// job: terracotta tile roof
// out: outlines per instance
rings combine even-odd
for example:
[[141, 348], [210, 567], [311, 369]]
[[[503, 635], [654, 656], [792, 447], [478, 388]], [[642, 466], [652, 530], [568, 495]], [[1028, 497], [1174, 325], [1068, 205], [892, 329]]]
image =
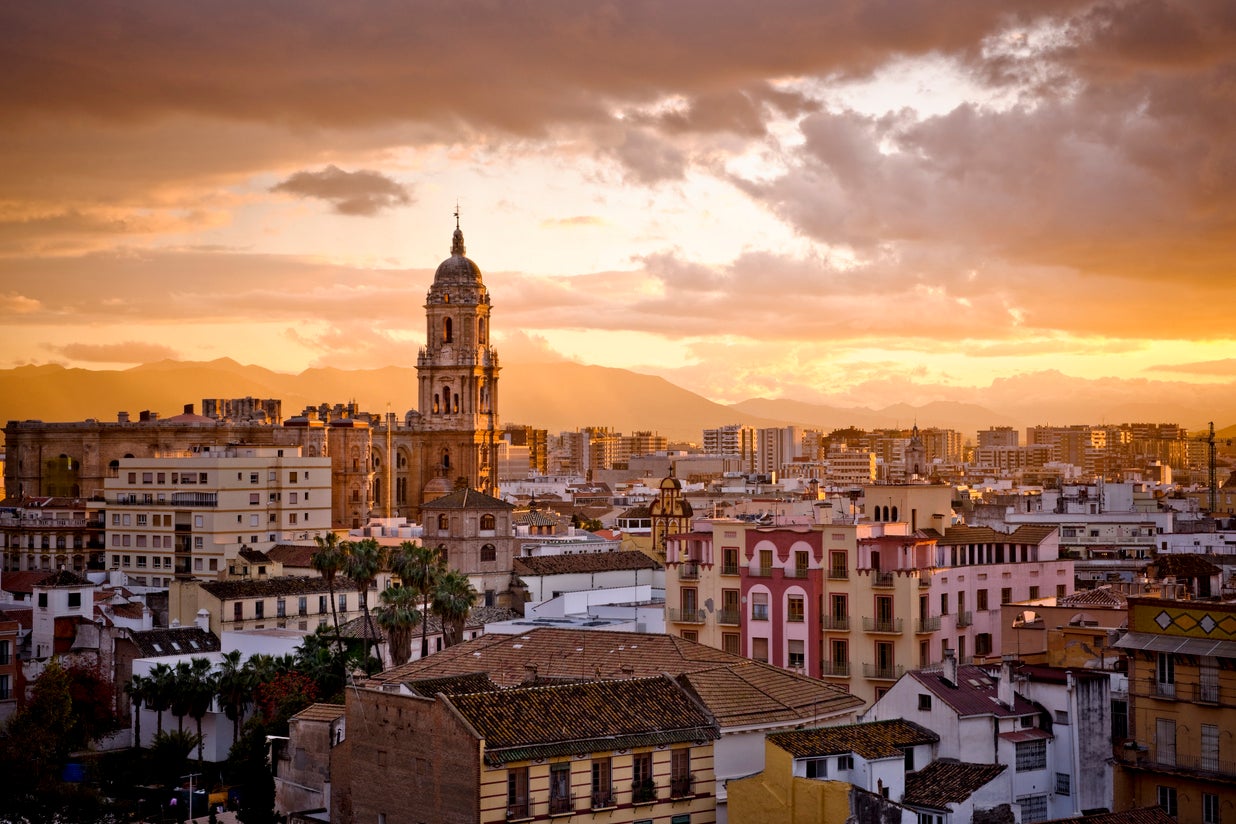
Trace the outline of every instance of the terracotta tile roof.
[[824, 682], [669, 635], [543, 627], [518, 635], [486, 635], [378, 674], [372, 680], [381, 683], [402, 683], [413, 679], [485, 672], [499, 686], [508, 687], [524, 683], [528, 678], [619, 679], [667, 674], [688, 676], [682, 682], [702, 701], [722, 727], [810, 720], [852, 711], [864, 705], [861, 700]]
[[190, 627], [162, 628], [147, 630], [137, 630], [129, 632], [129, 638], [139, 650], [139, 657], [154, 657], [213, 652], [220, 650], [220, 642], [217, 636], [196, 626]]
[[40, 582], [52, 573], [45, 571], [20, 571], [18, 572], [4, 572], [0, 578], [0, 588], [9, 593], [28, 595], [32, 594], [34, 585]]
[[269, 559], [277, 562], [286, 567], [305, 568], [312, 568], [311, 560], [317, 548], [312, 546], [285, 544], [277, 544], [266, 552]]
[[323, 703], [314, 703], [292, 716], [290, 720], [332, 722], [342, 717], [347, 713], [345, 704]]
[[[514, 610], [498, 607], [476, 606], [471, 610], [465, 624], [465, 629], [481, 629], [486, 624], [514, 620], [520, 617]], [[364, 616], [361, 615], [340, 624], [340, 636], [346, 638], [360, 638], [367, 637]], [[431, 613], [426, 620], [427, 634], [433, 635], [442, 633], [442, 624], [439, 617]], [[384, 640], [385, 636], [374, 615], [374, 630], [377, 640]], [[414, 632], [418, 644], [421, 631], [419, 623]]]
[[939, 742], [939, 735], [913, 722], [900, 719], [879, 721], [770, 733], [766, 740], [797, 758], [853, 753], [869, 760], [903, 756], [903, 747]]
[[16, 622], [22, 630], [28, 630], [32, 629], [33, 623], [32, 617], [33, 609], [12, 608], [14, 609], [0, 608], [0, 617], [4, 620]]
[[513, 515], [513, 522], [518, 525], [539, 526], [557, 526], [566, 522], [566, 519], [556, 515], [538, 510], [518, 512]]
[[1080, 590], [1068, 595], [1056, 599], [1057, 606], [1120, 609], [1127, 608], [1127, 600], [1126, 596], [1107, 585], [1087, 590]]
[[461, 489], [439, 498], [422, 504], [422, 511], [427, 510], [511, 510], [515, 508], [513, 504], [471, 489]]
[[144, 608], [142, 604], [134, 602], [129, 602], [111, 607], [111, 613], [117, 617], [132, 619], [139, 619], [143, 616]]
[[[325, 580], [319, 577], [303, 576], [289, 576], [276, 578], [215, 581], [200, 583], [202, 590], [222, 600], [232, 600], [246, 598], [319, 594], [326, 594], [330, 591]], [[356, 583], [341, 575], [334, 580], [335, 593], [357, 591]]]
[[1034, 714], [1038, 709], [1018, 693], [1014, 695], [1014, 705], [1011, 710], [997, 701], [997, 680], [980, 667], [971, 665], [958, 666], [958, 684], [953, 685], [944, 680], [943, 673], [938, 670], [916, 670], [907, 674], [929, 690], [962, 717], [968, 716], [993, 714], [999, 717], [1012, 717]]
[[1221, 569], [1201, 555], [1195, 554], [1172, 554], [1158, 554], [1151, 565], [1154, 569], [1157, 577], [1162, 578], [1170, 576], [1180, 577], [1210, 577], [1221, 573]]
[[1001, 532], [986, 526], [957, 526], [949, 527], [938, 541], [939, 545], [961, 545], [991, 543], [1039, 544], [1058, 530], [1056, 526], [1031, 525], [1023, 524], [1011, 533]]
[[1056, 819], [1039, 824], [1175, 824], [1175, 819], [1160, 807], [1155, 806], [1136, 808], [1120, 812], [1104, 813], [1077, 817]]
[[1037, 740], [1049, 740], [1053, 738], [1052, 734], [1042, 729], [1030, 727], [1023, 729], [1000, 733], [998, 737], [1006, 741], [1013, 743], [1020, 743]]
[[1006, 764], [975, 764], [959, 762], [951, 759], [937, 759], [918, 771], [907, 773], [905, 780], [905, 789], [902, 800], [904, 804], [943, 810], [949, 805], [963, 802], [975, 792], [992, 781], [1006, 769]]
[[239, 552], [238, 557], [251, 563], [264, 564], [271, 562], [269, 558], [265, 553], [251, 547], [243, 546]]
[[627, 551], [597, 552], [515, 558], [513, 565], [516, 574], [539, 575], [572, 574], [663, 568], [656, 560], [639, 551], [629, 550]]
[[500, 689], [489, 678], [485, 673], [472, 673], [441, 678], [429, 678], [408, 682], [404, 685], [414, 692], [423, 696], [431, 697], [439, 693], [451, 695], [460, 694], [470, 694], [494, 691]]
[[496, 765], [529, 759], [660, 744], [704, 741], [719, 738], [718, 729], [707, 713], [671, 679], [663, 677], [594, 681], [453, 695], [446, 700], [485, 738], [487, 764]]
[[649, 505], [639, 505], [629, 508], [623, 511], [618, 517], [623, 519], [642, 518], [651, 518], [651, 511]]
[[91, 581], [67, 569], [63, 569], [47, 575], [36, 583], [35, 586], [46, 587], [93, 587], [94, 585]]

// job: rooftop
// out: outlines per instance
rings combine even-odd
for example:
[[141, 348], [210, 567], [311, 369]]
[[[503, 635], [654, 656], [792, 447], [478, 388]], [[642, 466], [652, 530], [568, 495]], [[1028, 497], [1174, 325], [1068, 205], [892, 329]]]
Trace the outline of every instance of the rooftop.
[[949, 684], [941, 670], [916, 670], [907, 674], [929, 690], [960, 716], [969, 716], [993, 714], [1000, 717], [1011, 717], [1035, 714], [1038, 709], [1021, 695], [1015, 693], [1012, 709], [1006, 707], [997, 700], [998, 680], [981, 667], [970, 665], [957, 666], [957, 685]]
[[1004, 764], [976, 764], [960, 762], [950, 759], [937, 759], [918, 771], [907, 773], [905, 789], [902, 800], [904, 804], [944, 810], [949, 805], [963, 802], [979, 789], [991, 782], [1007, 768]]
[[521, 557], [514, 559], [513, 569], [517, 574], [540, 575], [571, 574], [648, 569], [652, 570], [661, 569], [661, 564], [646, 554], [635, 550], [608, 552], [596, 552], [528, 557]]
[[905, 747], [939, 742], [939, 735], [913, 722], [900, 719], [886, 720], [789, 731], [769, 734], [766, 740], [797, 758], [853, 753], [868, 760], [903, 756]]

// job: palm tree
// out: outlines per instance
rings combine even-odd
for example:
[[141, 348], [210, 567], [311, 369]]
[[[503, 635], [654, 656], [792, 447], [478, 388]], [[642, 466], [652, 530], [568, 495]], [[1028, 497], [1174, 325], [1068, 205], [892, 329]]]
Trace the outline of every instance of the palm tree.
[[195, 686], [195, 676], [188, 662], [181, 661], [176, 664], [173, 675], [170, 703], [170, 710], [177, 719], [179, 732], [183, 732], [183, 718], [189, 714], [190, 704]]
[[157, 735], [163, 733], [163, 713], [170, 707], [174, 688], [174, 671], [167, 663], [159, 663], [152, 668], [147, 679], [147, 692], [146, 699], [148, 707], [157, 713]]
[[367, 631], [366, 649], [376, 635], [369, 610], [367, 593], [374, 584], [379, 574], [386, 566], [387, 550], [371, 537], [351, 544], [345, 568], [347, 574], [354, 582], [359, 590], [362, 609], [364, 614]]
[[339, 622], [334, 587], [336, 577], [345, 567], [347, 555], [345, 542], [341, 545], [335, 532], [328, 532], [324, 535], [315, 535], [314, 539], [318, 547], [311, 558], [311, 564], [327, 583], [336, 638], [342, 653], [342, 641], [340, 637]]
[[478, 602], [478, 594], [466, 575], [456, 570], [448, 570], [439, 578], [433, 594], [433, 611], [441, 620], [444, 646], [450, 646], [462, 641], [463, 629], [471, 609]]
[[139, 750], [142, 746], [141, 729], [140, 725], [142, 705], [148, 699], [149, 681], [141, 675], [133, 674], [123, 688], [129, 696], [134, 712], [135, 734], [135, 745]]
[[237, 649], [224, 654], [221, 662], [217, 686], [220, 704], [227, 718], [233, 722], [233, 741], [238, 740], [241, 721], [246, 711], [252, 702], [252, 694], [254, 683], [251, 670], [242, 663], [242, 653]]
[[418, 623], [422, 622], [422, 615], [416, 608], [418, 594], [409, 587], [396, 587], [392, 586], [383, 591], [380, 595], [381, 604], [376, 611], [377, 624], [386, 632], [392, 667], [408, 662], [411, 654], [411, 633]]
[[217, 692], [219, 677], [213, 670], [211, 662], [207, 658], [194, 657], [188, 668], [190, 680], [188, 686], [188, 714], [196, 721], [196, 733], [198, 740], [198, 756], [199, 766], [203, 761], [203, 750], [204, 738], [202, 732], [202, 721], [206, 713], [209, 712]]
[[[448, 570], [442, 554], [442, 545], [432, 548], [404, 540], [392, 558], [392, 569], [399, 577], [403, 586], [413, 588], [421, 597], [422, 603], [421, 616], [429, 615], [430, 601], [439, 579]], [[422, 620], [422, 635], [421, 658], [428, 656], [427, 628], [426, 623]]]

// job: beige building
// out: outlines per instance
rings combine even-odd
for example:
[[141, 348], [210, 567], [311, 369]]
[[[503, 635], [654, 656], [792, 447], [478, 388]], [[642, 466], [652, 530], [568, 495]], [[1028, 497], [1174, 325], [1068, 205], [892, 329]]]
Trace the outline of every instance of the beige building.
[[138, 585], [167, 586], [175, 573], [212, 580], [222, 577], [244, 547], [263, 551], [282, 541], [308, 538], [331, 529], [331, 466], [328, 457], [302, 457], [296, 447], [204, 447], [200, 451], [176, 456], [121, 459], [105, 483], [104, 524], [107, 568], [122, 570]]
[[[273, 577], [239, 580], [201, 581], [173, 578], [169, 588], [169, 619], [186, 626], [194, 623], [203, 612], [208, 620], [207, 629], [217, 634], [227, 631], [282, 629], [310, 632], [333, 623], [329, 586], [321, 577]], [[361, 596], [354, 582], [341, 576], [334, 580], [335, 611], [341, 624], [363, 615]], [[378, 605], [378, 594], [390, 585], [390, 573], [383, 571], [367, 595], [370, 612]]]

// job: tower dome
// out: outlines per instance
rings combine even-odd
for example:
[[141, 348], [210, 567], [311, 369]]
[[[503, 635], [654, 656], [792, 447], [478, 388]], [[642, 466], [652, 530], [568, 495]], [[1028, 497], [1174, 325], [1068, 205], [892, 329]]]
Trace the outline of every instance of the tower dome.
[[434, 280], [429, 293], [429, 301], [434, 303], [436, 298], [444, 302], [480, 303], [486, 301], [486, 291], [479, 266], [466, 255], [463, 233], [457, 224], [452, 241], [451, 256], [440, 263], [435, 273]]

